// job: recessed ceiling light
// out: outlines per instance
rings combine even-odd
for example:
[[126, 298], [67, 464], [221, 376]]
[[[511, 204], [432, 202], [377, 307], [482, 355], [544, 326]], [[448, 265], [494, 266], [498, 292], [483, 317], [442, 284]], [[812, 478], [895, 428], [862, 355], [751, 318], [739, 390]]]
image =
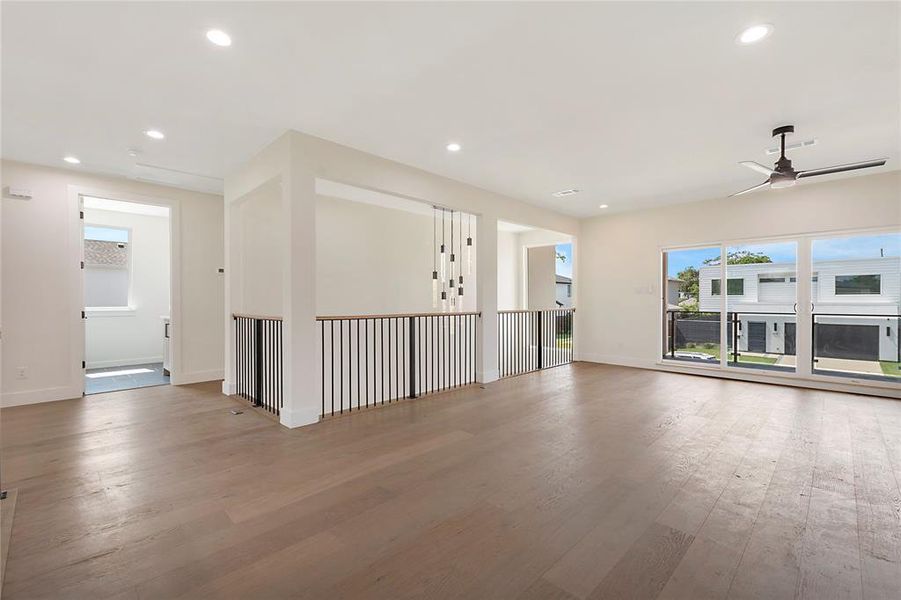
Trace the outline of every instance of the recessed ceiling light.
[[218, 46], [227, 47], [232, 44], [231, 37], [223, 31], [218, 29], [211, 29], [206, 34], [207, 39], [212, 43]]
[[605, 209], [608, 208], [608, 205], [606, 204], [603, 204], [599, 205], [600, 210], [601, 209]]
[[461, 150], [462, 148], [461, 144], [454, 142], [447, 144], [446, 149], [451, 152], [457, 152]]
[[161, 140], [165, 138], [165, 134], [158, 130], [151, 129], [144, 132], [146, 136], [156, 140]]
[[552, 195], [555, 197], [563, 197], [576, 194], [581, 191], [577, 189], [564, 189], [566, 190], [561, 190], [553, 193]]
[[70, 156], [66, 156], [62, 159], [69, 164], [80, 164], [81, 161], [78, 158], [74, 156], [68, 155]]
[[760, 41], [769, 36], [773, 30], [773, 26], [769, 24], [757, 24], [749, 27], [742, 31], [736, 39], [736, 42], [741, 45], [749, 45]]

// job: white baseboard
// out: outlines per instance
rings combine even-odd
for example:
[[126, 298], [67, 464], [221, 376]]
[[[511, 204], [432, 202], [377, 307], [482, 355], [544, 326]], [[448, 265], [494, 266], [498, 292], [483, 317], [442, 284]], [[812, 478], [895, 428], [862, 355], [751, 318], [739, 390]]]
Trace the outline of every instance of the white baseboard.
[[229, 396], [237, 394], [236, 387], [236, 383], [223, 380], [222, 385], [222, 394]]
[[901, 398], [901, 390], [895, 386], [885, 387], [864, 384], [846, 383], [840, 380], [834, 381], [825, 381], [786, 376], [770, 375], [756, 371], [741, 372], [731, 370], [727, 371], [710, 366], [672, 364], [625, 357], [614, 357], [605, 355], [587, 354], [582, 357], [582, 361], [666, 372], [717, 378], [788, 386], [801, 388], [851, 393], [893, 398]]
[[618, 356], [613, 356], [594, 354], [581, 354], [576, 361], [588, 362], [630, 367], [636, 368], [655, 369], [658, 365], [653, 361], [649, 361], [635, 358]]
[[81, 398], [83, 389], [73, 386], [59, 386], [56, 387], [16, 392], [9, 392], [3, 393], [0, 402], [4, 408], [9, 407], [72, 399]]
[[295, 428], [315, 424], [320, 421], [319, 406], [313, 406], [305, 410], [304, 409], [291, 411], [283, 409], [280, 415], [280, 423], [284, 426], [290, 428]]
[[496, 381], [500, 378], [498, 370], [484, 372], [482, 371], [476, 371], [476, 381], [480, 383], [488, 383]]
[[171, 382], [174, 385], [184, 385], [205, 382], [222, 380], [224, 377], [224, 369], [212, 369], [212, 370], [188, 372], [189, 373], [172, 373]]
[[95, 361], [87, 362], [86, 367], [88, 369], [131, 366], [144, 364], [161, 363], [163, 362], [163, 356], [154, 356], [156, 357], [137, 358], [118, 360]]

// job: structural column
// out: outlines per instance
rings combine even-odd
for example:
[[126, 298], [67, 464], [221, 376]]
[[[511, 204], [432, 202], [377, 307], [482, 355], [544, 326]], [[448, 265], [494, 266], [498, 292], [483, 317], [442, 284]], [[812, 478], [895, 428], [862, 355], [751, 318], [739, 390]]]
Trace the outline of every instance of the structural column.
[[478, 216], [477, 239], [477, 306], [481, 314], [478, 329], [478, 347], [477, 382], [486, 383], [498, 380], [498, 339], [497, 316], [498, 309], [497, 292], [497, 262], [497, 218], [493, 215]]
[[321, 408], [317, 385], [321, 358], [317, 349], [316, 326], [316, 204], [314, 152], [304, 144], [308, 138], [292, 130], [285, 135], [289, 137], [289, 174], [284, 194], [288, 219], [287, 261], [284, 277], [285, 335], [285, 395], [281, 423], [289, 428], [318, 422]]

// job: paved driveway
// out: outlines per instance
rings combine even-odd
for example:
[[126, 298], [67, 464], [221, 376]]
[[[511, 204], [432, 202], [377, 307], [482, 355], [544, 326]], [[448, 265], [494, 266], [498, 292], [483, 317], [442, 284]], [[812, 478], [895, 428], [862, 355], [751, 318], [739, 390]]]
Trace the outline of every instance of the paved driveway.
[[[852, 360], [848, 359], [828, 358], [817, 358], [816, 369], [821, 370], [831, 370], [847, 372], [855, 372], [869, 374], [884, 375], [880, 363], [876, 361]], [[783, 355], [777, 360], [776, 364], [786, 366], [796, 366], [796, 356]]]

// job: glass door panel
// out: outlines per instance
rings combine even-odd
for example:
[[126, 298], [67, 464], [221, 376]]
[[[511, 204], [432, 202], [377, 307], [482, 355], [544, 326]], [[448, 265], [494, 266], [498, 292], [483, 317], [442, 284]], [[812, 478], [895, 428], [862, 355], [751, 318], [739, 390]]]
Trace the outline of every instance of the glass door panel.
[[710, 279], [702, 280], [699, 274], [713, 264], [719, 264], [721, 259], [721, 247], [708, 247], [665, 251], [663, 257], [665, 268], [664, 295], [664, 339], [663, 358], [718, 366], [720, 362], [721, 331], [720, 302], [710, 294]]
[[901, 233], [875, 234], [814, 239], [811, 248], [812, 277], [810, 299], [812, 311], [812, 370], [814, 374], [849, 377], [901, 383], [901, 346], [898, 341], [901, 320]]
[[702, 271], [702, 279], [711, 278], [711, 290], [718, 298], [726, 294], [726, 313], [727, 363], [730, 367], [789, 372], [796, 372], [797, 322], [797, 245], [794, 241], [773, 243], [746, 244], [726, 247], [726, 285], [721, 284], [719, 267], [713, 265]]

